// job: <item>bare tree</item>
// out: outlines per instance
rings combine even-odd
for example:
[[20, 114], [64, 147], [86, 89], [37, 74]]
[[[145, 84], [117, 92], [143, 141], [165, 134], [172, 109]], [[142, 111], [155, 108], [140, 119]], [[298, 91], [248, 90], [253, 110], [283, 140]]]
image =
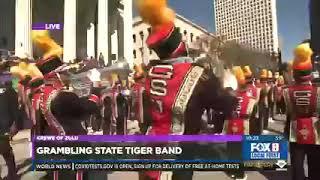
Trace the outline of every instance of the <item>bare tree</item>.
[[216, 40], [213, 40], [210, 44], [211, 46], [210, 51], [217, 51], [218, 58], [222, 60], [228, 67], [249, 65], [252, 67], [253, 71], [258, 71], [265, 68], [271, 70], [276, 71], [277, 67], [277, 58], [275, 54], [270, 54], [270, 52], [257, 50], [255, 49], [250, 48], [250, 46], [243, 44], [241, 44], [234, 40], [230, 41], [226, 41], [217, 43], [220, 39]]
[[204, 34], [195, 42], [189, 46], [195, 54], [205, 54], [205, 56], [197, 60], [203, 64], [208, 64], [215, 68], [215, 74], [219, 74], [223, 73], [225, 67], [230, 69], [234, 66], [241, 66], [250, 65], [252, 70], [255, 75], [258, 75], [261, 69], [267, 69], [271, 70], [275, 72], [278, 68], [277, 59], [276, 53], [271, 53], [267, 51], [263, 51], [250, 48], [251, 45], [241, 44], [234, 40], [227, 41], [225, 36], [213, 36]]

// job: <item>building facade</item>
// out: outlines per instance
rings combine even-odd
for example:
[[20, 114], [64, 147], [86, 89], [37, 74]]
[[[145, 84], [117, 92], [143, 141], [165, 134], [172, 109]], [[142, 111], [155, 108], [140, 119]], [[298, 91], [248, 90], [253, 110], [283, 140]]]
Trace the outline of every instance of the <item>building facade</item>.
[[64, 50], [63, 57], [64, 61], [68, 62], [76, 58], [97, 57], [102, 54], [106, 63], [109, 64], [119, 59], [126, 59], [131, 66], [133, 62], [132, 48], [133, 50], [132, 34], [133, 34], [131, 26], [133, 24], [132, 11], [132, 0], [57, 0], [53, 1], [33, 0], [1, 0], [0, 7], [6, 7], [0, 13], [0, 39], [2, 43], [7, 41], [6, 46], [2, 45], [5, 48], [12, 50], [13, 46], [10, 42], [14, 42], [14, 49], [17, 56], [26, 55], [33, 56], [37, 51], [33, 48], [31, 36], [32, 28], [32, 24], [47, 23], [57, 23], [62, 24], [63, 29], [57, 30], [50, 30], [50, 33], [56, 42], [62, 46]]
[[[151, 31], [151, 27], [147, 24], [142, 21], [141, 17], [138, 16], [133, 19], [133, 33], [132, 37], [133, 41], [133, 54], [134, 62], [138, 64], [143, 63], [148, 64], [149, 61], [159, 59], [158, 55], [154, 51], [149, 49], [146, 44], [146, 39], [149, 35]], [[199, 46], [209, 46], [209, 41], [207, 44], [202, 42], [205, 42], [200, 39], [203, 35], [214, 36], [203, 28], [199, 26], [187, 19], [177, 14], [175, 21], [175, 25], [179, 28], [183, 38], [187, 45], [188, 49], [193, 51], [201, 48]], [[195, 56], [197, 54], [190, 54]]]
[[279, 45], [278, 42], [277, 16], [276, 13], [276, 0], [247, 0], [243, 1], [239, 0], [214, 0], [216, 32], [222, 35], [225, 35], [227, 40], [236, 40], [240, 43], [245, 44], [255, 49], [271, 52], [278, 52]]
[[[318, 56], [320, 53], [320, 33], [319, 35], [320, 27], [320, 1], [315, 0], [311, 0], [309, 5], [310, 9], [309, 16], [310, 20], [311, 38], [311, 47], [313, 51], [317, 53]], [[320, 59], [317, 59], [317, 61], [320, 61]]]

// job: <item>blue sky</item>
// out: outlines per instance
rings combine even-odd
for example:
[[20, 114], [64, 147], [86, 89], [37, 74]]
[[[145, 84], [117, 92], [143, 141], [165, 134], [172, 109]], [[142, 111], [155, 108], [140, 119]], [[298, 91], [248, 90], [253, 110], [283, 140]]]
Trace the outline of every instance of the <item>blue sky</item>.
[[[308, 4], [308, 0], [277, 0], [278, 31], [279, 39], [284, 61], [290, 60], [293, 58], [292, 53], [293, 48], [304, 39], [309, 38], [310, 31], [309, 27]], [[195, 23], [203, 27], [212, 32], [214, 32], [215, 28], [214, 24], [214, 13], [213, 0], [168, 0], [170, 6], [179, 14], [189, 19]]]

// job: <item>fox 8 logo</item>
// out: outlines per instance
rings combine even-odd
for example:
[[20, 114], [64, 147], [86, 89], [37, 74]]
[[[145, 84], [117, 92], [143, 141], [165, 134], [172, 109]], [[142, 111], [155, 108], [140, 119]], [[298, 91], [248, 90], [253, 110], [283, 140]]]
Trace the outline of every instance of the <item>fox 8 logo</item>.
[[280, 146], [279, 143], [272, 143], [271, 146], [271, 151], [276, 152], [278, 152], [280, 150]]
[[279, 143], [251, 143], [251, 152], [278, 152], [280, 151], [280, 147]]

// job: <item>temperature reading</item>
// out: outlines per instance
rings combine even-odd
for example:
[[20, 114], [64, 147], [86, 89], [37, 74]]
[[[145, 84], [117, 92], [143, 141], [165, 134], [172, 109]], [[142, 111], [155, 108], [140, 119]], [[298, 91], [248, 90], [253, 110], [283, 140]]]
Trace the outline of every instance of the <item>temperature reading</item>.
[[275, 136], [275, 140], [278, 141], [280, 141], [284, 139], [284, 137], [282, 136]]

